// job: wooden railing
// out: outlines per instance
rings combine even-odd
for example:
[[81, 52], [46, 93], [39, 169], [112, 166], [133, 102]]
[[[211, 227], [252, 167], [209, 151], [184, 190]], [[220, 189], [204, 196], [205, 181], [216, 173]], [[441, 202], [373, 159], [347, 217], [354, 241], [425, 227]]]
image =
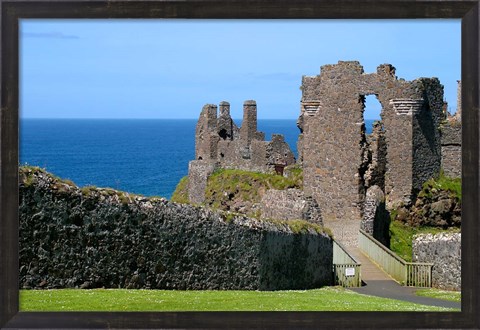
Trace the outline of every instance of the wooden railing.
[[387, 273], [398, 282], [405, 286], [424, 287], [431, 287], [431, 276], [433, 264], [431, 263], [417, 263], [407, 262], [401, 258], [374, 238], [369, 234], [362, 230], [359, 230], [359, 248], [376, 263]]
[[406, 262], [406, 267], [407, 269], [406, 274], [406, 279], [405, 286], [426, 287], [431, 287], [432, 277], [432, 270], [433, 264], [429, 263], [414, 263]]
[[340, 243], [333, 240], [333, 271], [334, 281], [335, 285], [340, 285], [344, 287], [361, 287], [361, 264], [356, 261], [345, 249]]

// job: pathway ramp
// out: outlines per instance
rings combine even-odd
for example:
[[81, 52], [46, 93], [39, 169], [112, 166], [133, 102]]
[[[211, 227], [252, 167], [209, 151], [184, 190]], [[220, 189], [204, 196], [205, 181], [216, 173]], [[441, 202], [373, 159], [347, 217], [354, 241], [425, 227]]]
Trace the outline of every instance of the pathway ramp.
[[349, 289], [358, 293], [381, 297], [406, 301], [426, 305], [461, 309], [461, 303], [459, 302], [448, 301], [426, 297], [422, 297], [415, 295], [416, 288], [402, 286], [395, 281], [386, 273], [373, 262], [357, 247], [352, 247], [347, 247], [348, 251], [357, 261], [361, 263], [361, 275], [364, 286], [357, 288], [349, 288]]

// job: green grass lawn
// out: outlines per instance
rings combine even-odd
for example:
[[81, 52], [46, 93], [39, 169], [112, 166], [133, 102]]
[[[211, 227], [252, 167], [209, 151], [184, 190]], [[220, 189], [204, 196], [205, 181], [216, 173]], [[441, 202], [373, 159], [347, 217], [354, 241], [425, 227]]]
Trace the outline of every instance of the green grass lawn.
[[448, 291], [430, 288], [426, 289], [420, 289], [415, 292], [418, 296], [422, 296], [427, 297], [439, 299], [450, 301], [461, 302], [461, 292], [455, 291]]
[[27, 311], [457, 311], [450, 309], [420, 305], [402, 301], [363, 295], [338, 287], [326, 287], [321, 289], [290, 291], [194, 291], [148, 290], [104, 289], [83, 290], [75, 289], [49, 290], [20, 290], [20, 311]]

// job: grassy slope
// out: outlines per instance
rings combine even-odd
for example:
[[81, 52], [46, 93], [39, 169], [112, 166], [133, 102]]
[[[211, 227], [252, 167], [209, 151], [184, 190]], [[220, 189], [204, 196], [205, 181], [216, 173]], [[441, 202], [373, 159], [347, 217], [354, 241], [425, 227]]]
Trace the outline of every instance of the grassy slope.
[[419, 197], [430, 196], [436, 192], [441, 190], [449, 192], [451, 197], [455, 197], [461, 200], [462, 196], [461, 187], [461, 178], [451, 178], [446, 176], [441, 172], [438, 178], [433, 178], [427, 181], [423, 185], [422, 190], [419, 194]]
[[[303, 172], [301, 168], [293, 166], [285, 169], [285, 176], [256, 172], [232, 169], [221, 169], [214, 172], [208, 179], [206, 190], [206, 199], [204, 204], [209, 207], [225, 211], [229, 211], [232, 217], [238, 213], [230, 207], [237, 201], [250, 203], [250, 205], [259, 204], [263, 193], [268, 189], [284, 190], [290, 188], [302, 189], [303, 183]], [[300, 219], [294, 220], [287, 220], [265, 219], [263, 220], [279, 224], [288, 224], [292, 231], [296, 233], [305, 232], [312, 229], [319, 233], [325, 232], [332, 237], [331, 231], [327, 228]], [[171, 201], [179, 203], [188, 204], [188, 175], [181, 179], [172, 195]], [[259, 218], [259, 211], [255, 212], [245, 212], [248, 217]]]
[[186, 176], [181, 179], [177, 185], [175, 190], [172, 195], [171, 200], [172, 201], [178, 203], [187, 204], [189, 203], [188, 194], [188, 176]]
[[205, 195], [205, 203], [211, 207], [223, 209], [233, 199], [255, 203], [259, 203], [264, 192], [269, 189], [273, 189], [284, 190], [290, 188], [301, 188], [303, 179], [302, 171], [298, 171], [290, 177], [286, 177], [278, 175], [229, 169], [221, 169], [212, 174], [208, 179]]
[[107, 290], [103, 289], [87, 290], [70, 289], [58, 290], [20, 290], [20, 311], [27, 311], [447, 311], [447, 309], [437, 307], [420, 305], [402, 301], [363, 295], [338, 287], [328, 287], [320, 289], [299, 291], [179, 291], [153, 290]]
[[446, 230], [440, 228], [432, 227], [425, 227], [415, 228], [404, 224], [398, 221], [392, 221], [390, 225], [390, 249], [405, 260], [408, 261], [412, 261], [412, 246], [413, 236], [417, 234], [429, 234], [427, 233], [435, 234], [443, 232], [460, 232], [460, 228], [454, 228]]
[[[447, 230], [434, 227], [421, 227], [417, 228], [406, 225], [398, 221], [394, 221], [396, 211], [392, 211], [391, 216], [392, 220], [390, 226], [390, 234], [391, 238], [390, 243], [390, 249], [407, 261], [412, 261], [412, 244], [413, 236], [417, 234], [436, 234], [442, 232], [460, 232], [460, 228], [451, 228]], [[418, 197], [431, 197], [431, 195], [441, 190], [449, 192], [452, 197], [456, 197], [461, 200], [461, 178], [451, 178], [444, 176], [442, 172], [439, 177], [435, 179], [431, 179], [424, 183], [422, 191], [421, 190]]]
[[[206, 201], [205, 203], [215, 208], [223, 208], [222, 203], [228, 202], [229, 195], [233, 195], [237, 198], [247, 201], [255, 202], [259, 202], [261, 197], [262, 192], [268, 189], [275, 189], [282, 190], [290, 188], [297, 188], [302, 189], [303, 185], [303, 171], [297, 167], [285, 168], [286, 176], [231, 169], [221, 169], [212, 174], [208, 180], [206, 191]], [[188, 176], [185, 176], [178, 184], [172, 196], [172, 201], [182, 203], [188, 203]]]

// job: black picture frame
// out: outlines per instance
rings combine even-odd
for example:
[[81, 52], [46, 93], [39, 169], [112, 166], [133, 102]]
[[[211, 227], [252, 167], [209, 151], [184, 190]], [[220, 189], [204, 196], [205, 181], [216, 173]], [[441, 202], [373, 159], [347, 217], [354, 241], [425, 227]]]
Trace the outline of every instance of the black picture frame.
[[[479, 219], [479, 167], [479, 74], [479, 21], [480, 11], [479, 0], [417, 0], [336, 0], [276, 0], [167, 0], [163, 1], [89, 0], [0, 0], [1, 46], [0, 171], [0, 327], [5, 328], [250, 328], [323, 328], [327, 329], [344, 328], [360, 329], [371, 328], [447, 328], [480, 329], [479, 280], [480, 269], [478, 244], [480, 240]], [[462, 312], [382, 312], [163, 312], [19, 312], [18, 243], [18, 173], [19, 43], [18, 36], [19, 20], [23, 18], [179, 18], [202, 19], [208, 18], [241, 19], [316, 19], [395, 19], [418, 18], [456, 18], [462, 20], [462, 191], [463, 195], [462, 228]], [[425, 50], [416, 51], [428, 51], [428, 42]]]

